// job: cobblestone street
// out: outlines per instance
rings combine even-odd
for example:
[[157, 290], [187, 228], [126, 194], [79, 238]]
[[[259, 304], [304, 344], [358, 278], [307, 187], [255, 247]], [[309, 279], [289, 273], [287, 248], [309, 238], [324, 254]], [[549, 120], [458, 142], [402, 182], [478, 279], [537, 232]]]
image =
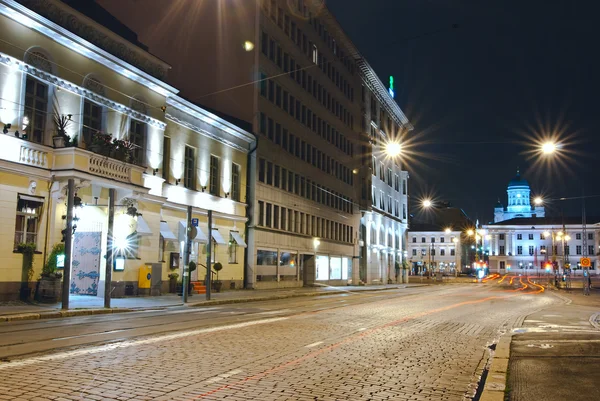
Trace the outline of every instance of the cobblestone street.
[[[382, 293], [337, 295], [196, 309], [179, 308], [163, 311], [21, 323], [6, 323], [0, 326], [0, 355], [7, 357], [0, 365], [0, 399], [21, 400], [216, 400], [332, 400], [337, 399], [460, 400], [474, 396], [479, 376], [488, 358], [488, 346], [526, 315], [558, 301], [553, 296], [531, 290], [520, 291], [490, 283], [401, 289]], [[15, 349], [41, 350], [45, 352], [15, 357]]]

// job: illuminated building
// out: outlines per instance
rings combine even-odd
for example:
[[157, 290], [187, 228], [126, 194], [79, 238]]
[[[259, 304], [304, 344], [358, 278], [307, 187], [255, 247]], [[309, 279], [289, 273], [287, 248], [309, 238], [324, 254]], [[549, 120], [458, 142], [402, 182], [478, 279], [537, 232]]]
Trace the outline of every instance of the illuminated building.
[[[54, 246], [64, 240], [67, 180], [74, 179], [76, 195], [74, 242], [70, 288], [73, 294], [102, 295], [106, 269], [112, 268], [112, 296], [166, 293], [169, 286], [168, 273], [181, 273], [182, 240], [185, 236], [186, 206], [191, 205], [199, 222], [198, 236], [193, 241], [192, 259], [202, 264], [206, 263], [205, 243], [210, 240], [215, 244], [213, 261], [224, 264], [219, 276], [226, 288], [243, 286], [246, 220], [246, 178], [248, 154], [255, 145], [255, 137], [245, 129], [178, 96], [178, 90], [164, 82], [170, 66], [148, 52], [125, 26], [114, 32], [61, 1], [0, 0], [0, 30], [4, 33], [0, 49], [0, 118], [4, 133], [0, 133], [0, 201], [3, 226], [0, 244], [0, 300], [17, 299], [23, 280], [23, 255], [18, 252], [21, 243], [34, 244], [36, 252], [30, 286], [34, 287], [43, 265]], [[115, 266], [106, 267], [108, 190], [115, 190], [114, 238]], [[58, 135], [53, 116], [62, 117], [68, 122], [63, 136]], [[139, 287], [147, 267], [152, 271], [152, 282], [147, 289]], [[208, 209], [213, 211], [213, 225], [209, 230], [206, 217]], [[203, 269], [200, 265], [191, 279], [203, 279]]]
[[532, 217], [536, 217], [541, 218], [545, 216], [545, 210], [544, 206], [538, 205], [532, 205], [530, 201], [530, 188], [529, 183], [525, 179], [521, 177], [519, 169], [516, 175], [509, 183], [507, 190], [508, 204], [505, 209], [499, 200], [494, 210], [494, 222], [499, 222], [513, 218]]

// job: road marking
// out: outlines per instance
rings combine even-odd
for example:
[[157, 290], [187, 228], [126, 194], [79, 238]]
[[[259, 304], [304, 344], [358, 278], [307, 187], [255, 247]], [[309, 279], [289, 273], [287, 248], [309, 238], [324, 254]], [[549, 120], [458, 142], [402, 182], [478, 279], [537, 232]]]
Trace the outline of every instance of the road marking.
[[283, 310], [268, 311], [256, 313], [258, 315], [268, 315], [281, 313], [288, 312], [291, 310], [289, 309], [281, 309]]
[[199, 329], [164, 335], [155, 336], [143, 339], [117, 343], [109, 344], [92, 348], [87, 348], [70, 351], [61, 352], [54, 354], [11, 361], [11, 362], [0, 363], [0, 370], [8, 368], [15, 368], [32, 365], [37, 363], [67, 359], [84, 355], [100, 353], [117, 349], [128, 348], [134, 346], [150, 344], [193, 336], [203, 334], [242, 328], [288, 320], [288, 317], [277, 317], [229, 325]]
[[58, 338], [53, 338], [52, 341], [66, 340], [69, 339], [80, 338], [84, 337], [102, 335], [109, 334], [126, 331], [127, 330], [131, 330], [131, 328], [127, 328], [129, 329], [120, 329], [103, 332], [92, 333], [73, 336], [70, 336]]
[[358, 332], [363, 331], [367, 330], [367, 328], [366, 328], [361, 328], [356, 331], [360, 331]]
[[317, 346], [324, 343], [322, 342], [324, 341], [318, 341], [320, 342], [316, 342], [305, 346], [305, 348], [311, 348]]
[[206, 380], [204, 383], [209, 384], [215, 383], [222, 380], [230, 377], [243, 372], [241, 369], [236, 369], [229, 372], [221, 374]]

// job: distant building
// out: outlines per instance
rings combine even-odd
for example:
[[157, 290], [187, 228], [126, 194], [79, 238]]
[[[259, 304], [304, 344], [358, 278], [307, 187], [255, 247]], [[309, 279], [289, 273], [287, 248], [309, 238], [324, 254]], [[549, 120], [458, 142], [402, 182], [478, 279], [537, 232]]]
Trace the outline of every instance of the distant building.
[[583, 232], [582, 219], [578, 217], [539, 218], [535, 217], [515, 218], [491, 224], [484, 226], [485, 236], [484, 248], [489, 254], [489, 266], [490, 272], [506, 273], [510, 271], [520, 273], [528, 273], [543, 270], [545, 262], [555, 260], [561, 270], [567, 262], [575, 270], [581, 269], [578, 264], [581, 257], [587, 256], [591, 259], [592, 269], [597, 273], [600, 229], [600, 218], [592, 217], [587, 217], [586, 232]]
[[421, 221], [411, 221], [407, 236], [407, 257], [411, 270], [411, 274], [421, 274], [429, 270], [450, 273], [454, 273], [457, 268], [461, 271], [463, 266], [468, 265], [468, 247], [469, 241], [465, 233], [473, 224], [461, 209], [449, 207], [431, 210], [431, 215]]
[[543, 206], [532, 206], [530, 199], [530, 187], [528, 181], [522, 178], [518, 169], [517, 171], [517, 175], [509, 182], [507, 190], [508, 202], [508, 206], [505, 208], [499, 200], [494, 210], [494, 222], [498, 222], [514, 218], [533, 217], [541, 218], [545, 216], [545, 211]]

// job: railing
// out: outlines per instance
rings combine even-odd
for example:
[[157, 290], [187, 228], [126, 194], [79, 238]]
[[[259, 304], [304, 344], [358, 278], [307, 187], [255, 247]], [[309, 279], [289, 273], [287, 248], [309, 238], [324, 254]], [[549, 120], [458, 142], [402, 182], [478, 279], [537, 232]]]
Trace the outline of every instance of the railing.
[[19, 161], [22, 163], [38, 167], [48, 168], [48, 154], [46, 151], [40, 150], [25, 144], [21, 146], [20, 153]]
[[5, 134], [0, 134], [0, 159], [6, 160], [12, 162], [40, 168], [50, 168], [49, 161], [49, 154], [52, 150], [52, 148], [36, 143], [15, 137], [13, 135]]
[[89, 164], [89, 171], [94, 174], [122, 181], [129, 181], [131, 174], [131, 170], [132, 166], [125, 163], [114, 160], [104, 156], [100, 156], [96, 154], [90, 155]]

